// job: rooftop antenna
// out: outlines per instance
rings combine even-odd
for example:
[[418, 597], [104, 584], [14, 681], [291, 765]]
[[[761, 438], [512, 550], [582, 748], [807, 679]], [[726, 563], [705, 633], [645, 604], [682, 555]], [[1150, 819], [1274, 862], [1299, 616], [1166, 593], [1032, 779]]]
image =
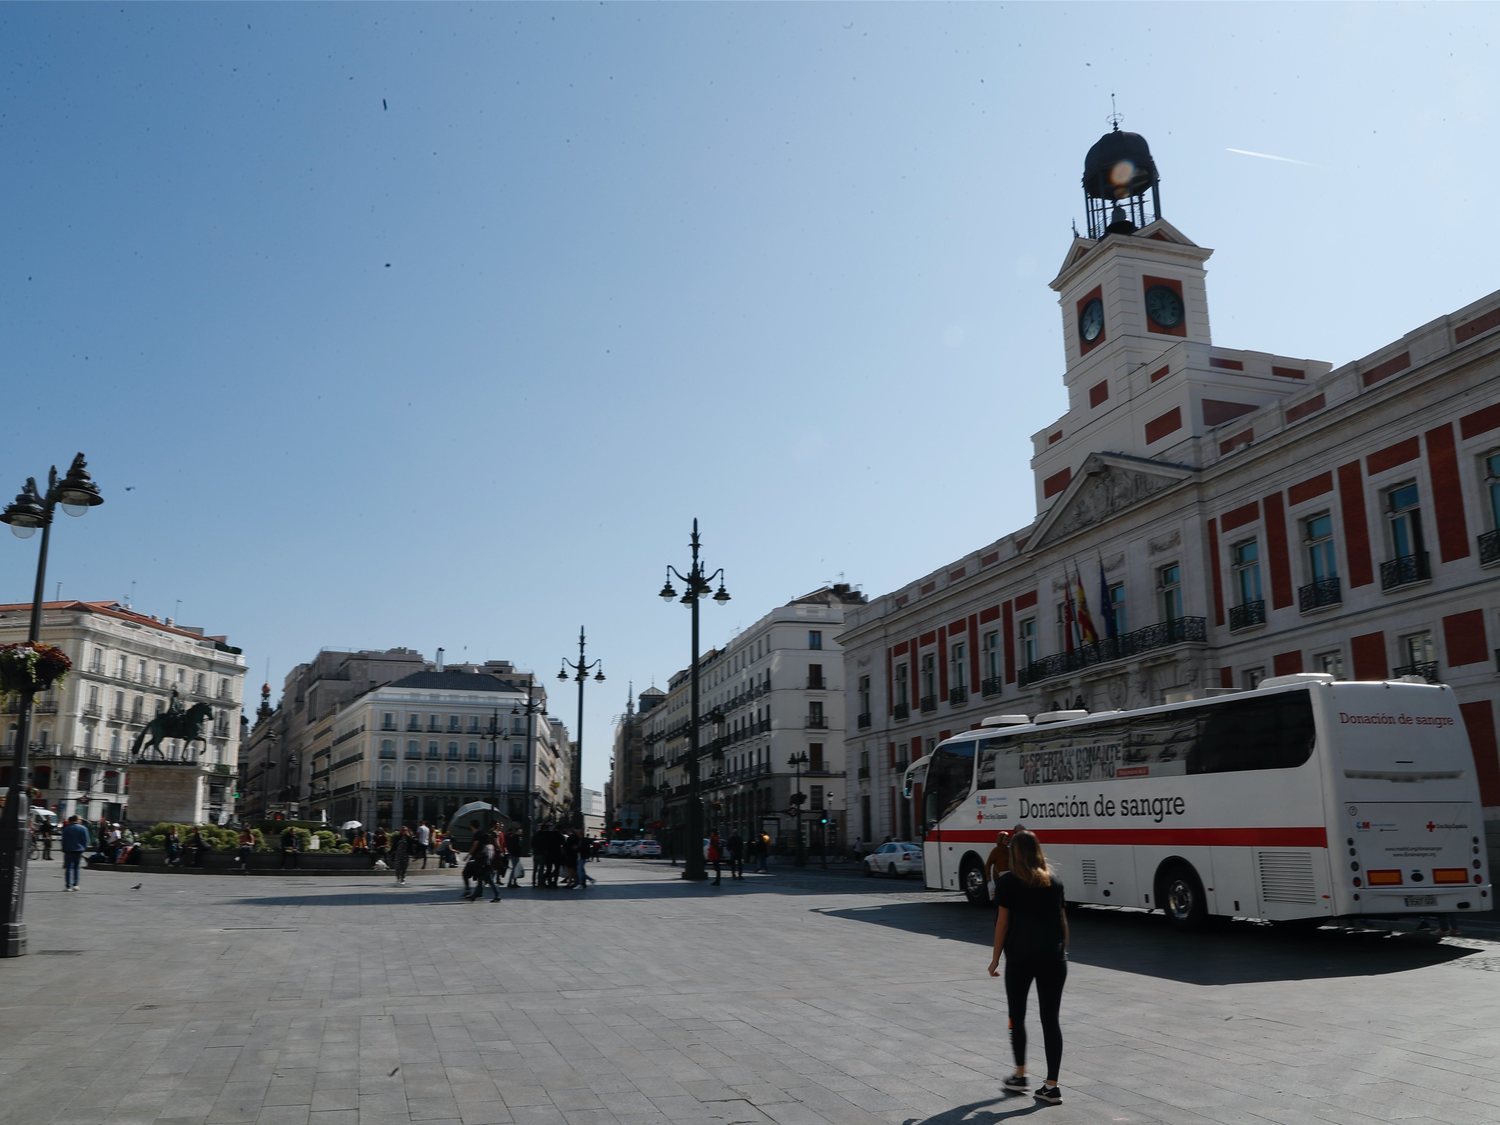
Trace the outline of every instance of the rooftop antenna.
[[1120, 123], [1124, 118], [1117, 111], [1115, 96], [1114, 92], [1111, 92], [1111, 105], [1112, 111], [1108, 119], [1113, 131], [1118, 132]]

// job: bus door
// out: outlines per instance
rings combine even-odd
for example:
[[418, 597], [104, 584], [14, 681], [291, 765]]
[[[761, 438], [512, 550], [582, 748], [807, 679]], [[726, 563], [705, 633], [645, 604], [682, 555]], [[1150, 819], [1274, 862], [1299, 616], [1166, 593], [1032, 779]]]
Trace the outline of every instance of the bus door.
[[[932, 755], [924, 755], [907, 767], [903, 779], [903, 793], [908, 809], [916, 808], [919, 820], [918, 831], [923, 845], [924, 872], [937, 872], [936, 845], [929, 832], [930, 826], [925, 815], [926, 799], [925, 784]], [[893, 834], [897, 828], [892, 825]]]

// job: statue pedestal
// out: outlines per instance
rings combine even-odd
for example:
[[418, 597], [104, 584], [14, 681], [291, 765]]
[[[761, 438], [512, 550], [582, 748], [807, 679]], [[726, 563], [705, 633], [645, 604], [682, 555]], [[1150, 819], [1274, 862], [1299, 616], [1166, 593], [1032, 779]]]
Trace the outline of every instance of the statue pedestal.
[[165, 821], [194, 825], [205, 823], [207, 780], [213, 768], [193, 762], [147, 762], [137, 761], [129, 769], [130, 790], [127, 812], [129, 822], [136, 827], [146, 826]]

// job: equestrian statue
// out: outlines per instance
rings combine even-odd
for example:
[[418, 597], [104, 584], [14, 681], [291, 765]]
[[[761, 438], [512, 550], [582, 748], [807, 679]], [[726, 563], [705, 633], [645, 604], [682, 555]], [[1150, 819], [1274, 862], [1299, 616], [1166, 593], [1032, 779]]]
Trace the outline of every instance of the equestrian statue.
[[199, 756], [208, 749], [203, 724], [212, 717], [212, 709], [207, 703], [197, 702], [184, 710], [174, 689], [167, 709], [154, 716], [137, 734], [130, 751], [133, 761], [152, 749], [161, 760], [168, 760], [160, 745], [163, 739], [180, 739], [186, 751], [193, 742], [202, 742], [203, 748], [194, 756]]

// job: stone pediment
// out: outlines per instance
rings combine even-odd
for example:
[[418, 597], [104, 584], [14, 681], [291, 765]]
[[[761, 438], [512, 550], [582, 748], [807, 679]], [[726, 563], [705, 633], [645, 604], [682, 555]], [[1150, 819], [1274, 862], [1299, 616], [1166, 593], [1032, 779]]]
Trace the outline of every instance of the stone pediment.
[[1041, 522], [1029, 547], [1040, 547], [1101, 523], [1161, 492], [1174, 487], [1192, 476], [1192, 470], [1186, 466], [1116, 454], [1095, 453], [1090, 455], [1070, 484]]

